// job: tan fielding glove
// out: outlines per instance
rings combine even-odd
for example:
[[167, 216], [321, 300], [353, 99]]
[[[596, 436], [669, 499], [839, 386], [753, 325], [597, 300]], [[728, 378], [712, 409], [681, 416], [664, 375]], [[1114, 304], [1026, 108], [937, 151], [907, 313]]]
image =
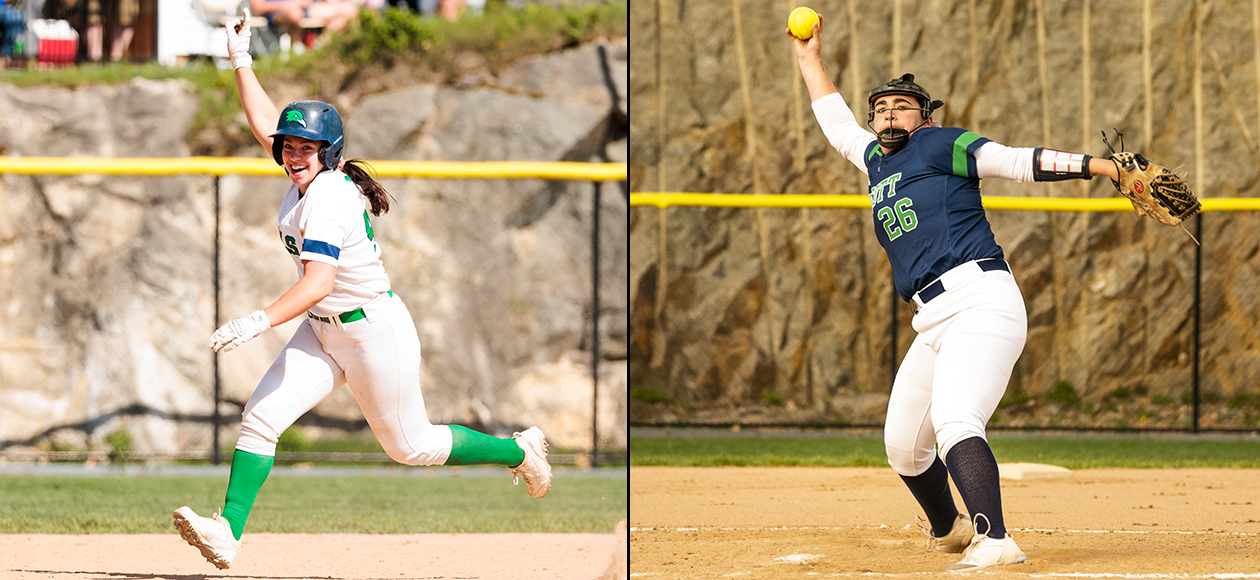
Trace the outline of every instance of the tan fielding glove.
[[[1200, 202], [1190, 189], [1186, 181], [1168, 168], [1151, 162], [1140, 154], [1122, 151], [1117, 153], [1113, 148], [1109, 158], [1116, 164], [1120, 179], [1112, 181], [1119, 192], [1131, 201], [1138, 215], [1153, 218], [1166, 225], [1177, 226], [1202, 209]], [[1106, 139], [1104, 131], [1104, 142], [1111, 148]]]

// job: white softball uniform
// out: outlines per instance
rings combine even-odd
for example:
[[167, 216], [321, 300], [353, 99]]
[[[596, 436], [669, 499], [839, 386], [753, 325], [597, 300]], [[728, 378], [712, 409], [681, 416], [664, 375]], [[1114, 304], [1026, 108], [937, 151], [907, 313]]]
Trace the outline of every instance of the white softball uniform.
[[296, 332], [262, 379], [244, 409], [241, 432], [236, 449], [273, 457], [279, 436], [291, 424], [342, 385], [348, 385], [378, 440], [393, 460], [410, 465], [443, 464], [449, 456], [453, 439], [449, 427], [428, 422], [420, 386], [421, 349], [413, 320], [403, 301], [392, 293], [374, 238], [365, 196], [346, 174], [328, 169], [317, 176], [301, 197], [296, 186], [290, 186], [280, 209], [279, 231], [287, 251], [293, 256], [300, 278], [304, 273], [303, 260], [324, 262], [336, 267], [333, 291], [310, 311]]
[[918, 476], [931, 466], [939, 444], [939, 456], [946, 457], [955, 443], [971, 437], [985, 437], [985, 426], [1000, 401], [1026, 339], [1027, 327], [1025, 304], [1012, 274], [1005, 270], [983, 271], [977, 262], [968, 262], [951, 269], [939, 278], [945, 292], [926, 303], [913, 317], [912, 326], [918, 333], [899, 368], [890, 397], [885, 427], [885, 444], [890, 464], [897, 473], [908, 476]]
[[282, 203], [279, 221], [280, 235], [298, 270], [299, 277], [304, 275], [303, 260], [327, 263], [337, 268], [333, 291], [311, 310], [312, 314], [326, 318], [354, 310], [380, 294], [390, 290], [389, 279], [380, 260], [380, 250], [374, 239], [366, 198], [346, 174], [336, 170], [320, 172], [308, 187], [306, 196], [299, 196], [297, 185], [291, 185]]
[[916, 309], [912, 325], [918, 333], [897, 372], [889, 402], [885, 426], [885, 443], [890, 465], [902, 476], [919, 476], [933, 464], [937, 443], [944, 458], [957, 442], [973, 437], [985, 438], [985, 426], [1005, 391], [1011, 373], [1027, 337], [1025, 304], [985, 215], [978, 186], [982, 178], [996, 177], [1018, 181], [1033, 181], [1035, 149], [1012, 149], [960, 128], [925, 127], [915, 132], [904, 146], [887, 154], [877, 144], [876, 136], [862, 128], [838, 92], [813, 101], [815, 116], [832, 146], [868, 176], [875, 234], [888, 254], [898, 294]]

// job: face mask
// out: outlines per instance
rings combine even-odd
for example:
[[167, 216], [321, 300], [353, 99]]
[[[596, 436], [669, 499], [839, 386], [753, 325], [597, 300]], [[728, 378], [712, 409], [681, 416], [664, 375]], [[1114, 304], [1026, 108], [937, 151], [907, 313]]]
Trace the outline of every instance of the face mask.
[[908, 140], [910, 132], [904, 129], [894, 128], [890, 127], [876, 134], [879, 145], [887, 152], [894, 151], [904, 146]]

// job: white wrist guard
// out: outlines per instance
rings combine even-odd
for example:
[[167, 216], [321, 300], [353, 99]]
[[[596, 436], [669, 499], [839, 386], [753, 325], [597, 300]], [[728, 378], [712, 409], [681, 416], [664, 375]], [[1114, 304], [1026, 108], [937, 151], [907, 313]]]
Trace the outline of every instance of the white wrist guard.
[[1065, 152], [1042, 148], [1035, 148], [1033, 168], [1035, 181], [1043, 182], [1073, 179], [1081, 179], [1088, 180], [1092, 177], [1089, 168], [1089, 163], [1091, 156], [1085, 154]]

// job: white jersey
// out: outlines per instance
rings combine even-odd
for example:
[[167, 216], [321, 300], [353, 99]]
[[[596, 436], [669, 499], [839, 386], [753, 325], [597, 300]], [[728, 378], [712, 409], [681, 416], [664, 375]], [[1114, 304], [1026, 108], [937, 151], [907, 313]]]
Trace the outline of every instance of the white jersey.
[[282, 203], [279, 216], [279, 232], [286, 249], [293, 257], [300, 277], [304, 275], [303, 260], [327, 263], [336, 267], [333, 291], [309, 311], [317, 316], [332, 317], [358, 309], [378, 295], [392, 289], [380, 258], [380, 248], [375, 242], [366, 198], [347, 174], [334, 170], [325, 170], [318, 175], [308, 187], [305, 195], [299, 196], [297, 185], [290, 185]]

